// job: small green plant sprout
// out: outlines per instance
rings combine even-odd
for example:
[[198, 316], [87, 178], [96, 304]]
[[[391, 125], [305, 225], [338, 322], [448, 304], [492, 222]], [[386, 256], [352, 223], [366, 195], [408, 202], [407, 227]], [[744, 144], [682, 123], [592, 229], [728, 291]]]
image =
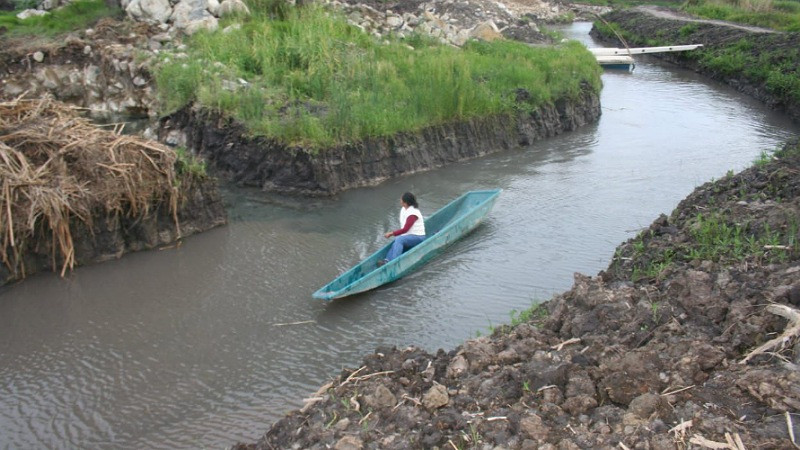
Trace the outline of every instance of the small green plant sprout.
[[369, 431], [369, 422], [368, 418], [371, 413], [372, 412], [370, 412], [362, 418], [359, 422], [361, 426], [362, 432], [366, 432]]
[[660, 311], [660, 303], [657, 301], [651, 301], [650, 305], [651, 307], [652, 315], [652, 319], [655, 324], [659, 324], [661, 316]]
[[470, 429], [470, 435], [466, 438], [473, 444], [471, 445], [475, 446], [481, 441], [482, 437], [479, 433], [476, 425], [474, 424], [470, 424], [469, 431]]
[[530, 381], [526, 380], [523, 383], [523, 391], [526, 392], [530, 393], [531, 392], [530, 385]]
[[178, 174], [188, 175], [195, 178], [205, 178], [207, 175], [206, 162], [201, 158], [193, 154], [184, 147], [177, 147], [175, 150], [177, 158], [175, 163], [175, 167]]
[[644, 253], [645, 249], [644, 237], [642, 233], [633, 241], [633, 245], [634, 251], [636, 255], [640, 255]]
[[754, 160], [753, 164], [757, 167], [763, 167], [774, 159], [774, 154], [766, 150], [762, 150], [758, 157]]

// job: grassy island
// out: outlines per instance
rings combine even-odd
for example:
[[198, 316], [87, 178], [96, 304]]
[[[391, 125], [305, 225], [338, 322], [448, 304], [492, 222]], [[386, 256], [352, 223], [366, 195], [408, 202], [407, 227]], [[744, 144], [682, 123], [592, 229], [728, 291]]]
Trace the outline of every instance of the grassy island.
[[250, 4], [253, 16], [239, 21], [231, 20], [220, 25], [221, 31], [195, 34], [190, 40], [185, 55], [169, 55], [156, 71], [157, 86], [166, 112], [173, 111], [192, 102], [222, 113], [243, 123], [253, 135], [274, 138], [282, 142], [316, 148], [419, 129], [426, 126], [471, 118], [533, 109], [561, 98], [576, 98], [587, 83], [594, 90], [600, 90], [600, 69], [589, 52], [579, 43], [572, 42], [552, 47], [534, 47], [514, 42], [470, 42], [462, 49], [445, 46], [419, 35], [406, 40], [388, 39], [380, 41], [351, 25], [331, 11], [315, 6], [276, 12], [270, 5]]

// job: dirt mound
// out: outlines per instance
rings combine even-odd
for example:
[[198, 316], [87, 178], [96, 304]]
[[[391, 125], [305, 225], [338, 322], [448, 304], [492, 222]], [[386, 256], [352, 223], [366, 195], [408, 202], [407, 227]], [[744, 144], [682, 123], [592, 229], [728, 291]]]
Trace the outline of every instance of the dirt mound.
[[169, 202], [177, 229], [178, 177], [175, 170], [176, 155], [173, 150], [156, 143], [98, 128], [79, 116], [76, 111], [49, 98], [32, 101], [22, 100], [0, 103], [0, 211], [0, 246], [2, 261], [16, 277], [24, 276], [23, 254], [31, 247], [48, 240], [53, 241], [52, 256], [53, 269], [60, 267], [62, 275], [75, 264], [75, 257], [72, 228], [78, 220], [91, 228], [93, 217], [99, 209], [106, 215], [137, 217], [146, 215], [153, 206], [163, 202]]
[[[356, 370], [347, 370], [308, 399], [306, 407], [280, 420], [256, 443], [237, 448], [495, 448], [550, 449], [604, 448], [643, 449], [704, 448], [792, 448], [789, 430], [800, 436], [796, 414], [800, 408], [800, 347], [795, 336], [800, 330], [800, 253], [798, 249], [800, 214], [800, 150], [796, 143], [783, 151], [782, 157], [698, 188], [668, 217], [662, 217], [638, 237], [620, 246], [609, 269], [594, 278], [576, 274], [574, 288], [531, 311], [528, 322], [496, 331], [492, 336], [471, 340], [452, 351], [433, 354], [417, 349], [379, 349]], [[705, 233], [716, 233], [707, 243]]]

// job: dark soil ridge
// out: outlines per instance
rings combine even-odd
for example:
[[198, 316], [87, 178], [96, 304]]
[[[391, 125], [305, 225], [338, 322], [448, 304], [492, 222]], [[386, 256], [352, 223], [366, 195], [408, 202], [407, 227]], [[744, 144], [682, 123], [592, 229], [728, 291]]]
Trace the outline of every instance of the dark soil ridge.
[[[499, 116], [478, 118], [427, 127], [417, 132], [405, 132], [319, 150], [286, 145], [277, 141], [261, 137], [250, 137], [242, 125], [211, 111], [188, 107], [161, 121], [160, 140], [170, 142], [170, 134], [174, 142], [182, 144], [211, 162], [221, 175], [241, 185], [258, 187], [266, 191], [320, 195], [331, 195], [347, 189], [377, 184], [390, 178], [441, 167], [448, 164], [504, 150], [519, 149], [535, 141], [560, 134], [599, 120], [601, 111], [598, 93], [585, 86], [578, 100], [560, 99], [531, 113], [519, 113], [517, 117]], [[523, 99], [527, 92], [520, 90], [518, 97]], [[181, 137], [174, 138], [176, 130]]]
[[[595, 277], [576, 274], [574, 287], [532, 311], [530, 321], [496, 330], [491, 336], [472, 339], [451, 351], [432, 354], [416, 348], [383, 348], [364, 358], [362, 367], [342, 373], [311, 396], [303, 410], [294, 411], [273, 425], [256, 444], [237, 444], [236, 449], [334, 448], [339, 449], [475, 448], [546, 449], [666, 449], [705, 448], [710, 440], [735, 449], [739, 439], [745, 448], [793, 449], [786, 417], [793, 417], [794, 434], [800, 437], [800, 344], [795, 341], [741, 363], [751, 350], [785, 330], [787, 320], [767, 312], [766, 305], [777, 304], [797, 309], [800, 299], [800, 235], [796, 227], [800, 212], [800, 147], [794, 142], [780, 159], [701, 186], [678, 206], [670, 217], [662, 216], [640, 235], [620, 246], [609, 268]], [[676, 258], [655, 276], [633, 279], [635, 265], [645, 265], [662, 257], [666, 249], [678, 256], [697, 246], [697, 212], [721, 214], [731, 224], [747, 224], [746, 234], [756, 236], [770, 230], [782, 230], [789, 240], [789, 251], [765, 247], [738, 258], [709, 260]]]
[[[110, 214], [101, 208], [91, 214], [90, 225], [73, 216], [70, 225], [75, 253], [75, 264], [81, 266], [116, 259], [127, 253], [180, 244], [180, 239], [227, 223], [227, 214], [215, 180], [211, 179], [193, 179], [186, 177], [182, 181], [177, 212], [177, 225], [169, 201], [164, 201], [154, 204], [148, 212], [139, 216], [120, 214]], [[49, 233], [43, 232], [41, 238], [30, 242], [22, 249], [24, 273], [16, 273], [0, 263], [0, 287], [39, 272], [60, 270], [60, 266], [53, 259], [55, 243]]]
[[[800, 65], [800, 33], [769, 33], [735, 25], [723, 25], [718, 23], [678, 17], [668, 18], [661, 14], [656, 15], [645, 7], [614, 11], [603, 16], [603, 20], [620, 27], [630, 47], [664, 45], [703, 44], [704, 48], [688, 52], [662, 53], [654, 56], [698, 72], [731, 86], [742, 92], [759, 100], [775, 110], [786, 113], [796, 121], [800, 121], [800, 98], [789, 91], [781, 93], [768, 88], [767, 81], [758, 77], [751, 66], [736, 73], [726, 73], [708, 68], [703, 62], [704, 55], [717, 55], [743, 40], [747, 42], [747, 54], [774, 67], [784, 67], [798, 77], [797, 69]], [[617, 37], [594, 27], [591, 35], [611, 42], [616, 46], [624, 47]]]

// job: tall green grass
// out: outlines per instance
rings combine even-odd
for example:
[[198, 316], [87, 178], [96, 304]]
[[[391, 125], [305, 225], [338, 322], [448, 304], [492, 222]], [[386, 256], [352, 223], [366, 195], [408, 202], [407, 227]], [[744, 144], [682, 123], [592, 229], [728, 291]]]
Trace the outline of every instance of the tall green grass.
[[[310, 6], [303, 8], [252, 8], [256, 14], [241, 23], [241, 28], [225, 32], [199, 33], [189, 41], [188, 58], [171, 60], [162, 64], [156, 73], [157, 84], [166, 113], [193, 101], [241, 120], [255, 135], [272, 137], [287, 143], [320, 146], [356, 141], [368, 137], [389, 135], [449, 121], [508, 112], [521, 108], [530, 110], [559, 98], [579, 96], [583, 82], [600, 90], [600, 70], [593, 57], [577, 42], [553, 48], [534, 48], [514, 42], [470, 42], [463, 50], [440, 45], [419, 35], [406, 40], [380, 43], [321, 7]], [[515, 102], [517, 89], [526, 89], [530, 95], [526, 103]]]
[[800, 31], [800, 2], [793, 0], [690, 0], [682, 8], [687, 12], [700, 17], [722, 20], [792, 32]]
[[22, 36], [30, 36], [45, 37], [52, 36], [88, 27], [101, 18], [113, 16], [119, 12], [108, 8], [103, 0], [77, 0], [67, 5], [52, 11], [48, 15], [32, 17], [24, 20], [17, 19], [16, 15], [18, 11], [0, 13], [0, 28], [4, 28], [7, 36], [17, 37]]

